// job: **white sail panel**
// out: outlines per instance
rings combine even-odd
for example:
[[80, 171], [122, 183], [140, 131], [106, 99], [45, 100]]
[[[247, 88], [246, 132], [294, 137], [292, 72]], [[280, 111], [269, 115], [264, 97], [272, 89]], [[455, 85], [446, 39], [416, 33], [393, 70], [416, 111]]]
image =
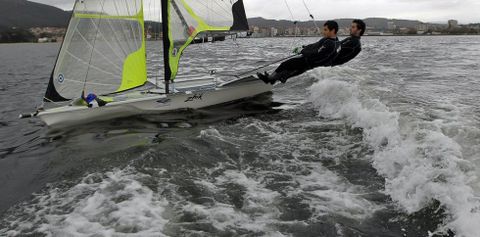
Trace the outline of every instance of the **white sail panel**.
[[195, 38], [199, 34], [208, 32], [210, 35], [221, 34], [234, 31], [248, 31], [248, 24], [242, 0], [168, 0], [168, 8], [166, 12], [168, 16], [168, 33], [167, 37], [169, 49], [168, 65], [170, 69], [170, 74], [166, 77], [173, 80], [177, 74], [181, 55], [184, 50]]
[[112, 93], [130, 89], [142, 85], [146, 82], [146, 67], [142, 0], [77, 0], [74, 8], [72, 17], [50, 82], [53, 86], [49, 86], [46, 96], [47, 99], [56, 100], [48, 97], [59, 97], [65, 99], [78, 98], [84, 89], [88, 93], [95, 93], [99, 95]]
[[192, 10], [195, 14], [207, 24], [212, 27], [227, 27], [229, 30], [233, 23], [233, 13], [232, 6], [236, 1], [209, 0], [183, 0]]

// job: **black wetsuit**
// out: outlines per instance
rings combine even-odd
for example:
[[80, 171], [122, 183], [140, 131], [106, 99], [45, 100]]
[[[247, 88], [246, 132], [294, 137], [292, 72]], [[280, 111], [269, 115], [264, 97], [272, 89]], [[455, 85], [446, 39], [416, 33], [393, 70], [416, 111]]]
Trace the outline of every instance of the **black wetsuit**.
[[361, 51], [361, 46], [360, 37], [355, 36], [351, 36], [341, 41], [341, 49], [340, 51], [334, 59], [332, 65], [333, 66], [341, 65], [351, 60], [357, 56]]
[[301, 74], [307, 71], [316, 67], [323, 66], [331, 66], [334, 58], [340, 45], [338, 39], [326, 38], [322, 38], [321, 40], [313, 44], [308, 45], [304, 47], [299, 56], [290, 59], [280, 64], [280, 66], [274, 71], [279, 75], [281, 75], [281, 80], [283, 83], [287, 79]]

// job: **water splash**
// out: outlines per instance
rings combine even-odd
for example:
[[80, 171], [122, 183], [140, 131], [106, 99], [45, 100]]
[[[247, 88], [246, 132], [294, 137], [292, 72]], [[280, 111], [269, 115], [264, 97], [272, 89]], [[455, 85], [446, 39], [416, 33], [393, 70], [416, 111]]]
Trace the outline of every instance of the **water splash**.
[[318, 111], [319, 116], [331, 118], [344, 119], [353, 127], [363, 129], [364, 139], [375, 151], [372, 157], [373, 165], [379, 174], [386, 178], [385, 190], [402, 209], [409, 213], [415, 213], [430, 204], [433, 199], [439, 201], [449, 214], [449, 218], [444, 225], [436, 231], [444, 232], [451, 228], [460, 236], [471, 237], [480, 236], [480, 230], [477, 225], [480, 221], [480, 201], [476, 197], [470, 185], [476, 178], [472, 164], [463, 158], [460, 145], [439, 131], [418, 128], [413, 121], [400, 126], [400, 114], [389, 111], [388, 107], [377, 100], [371, 99], [360, 99], [359, 90], [357, 86], [340, 81], [322, 80], [310, 87], [310, 99]]

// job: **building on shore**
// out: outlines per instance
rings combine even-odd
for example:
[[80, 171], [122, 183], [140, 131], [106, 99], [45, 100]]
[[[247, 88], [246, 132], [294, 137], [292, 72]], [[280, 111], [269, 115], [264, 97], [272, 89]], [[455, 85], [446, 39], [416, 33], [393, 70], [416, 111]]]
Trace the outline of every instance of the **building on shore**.
[[271, 27], [270, 36], [270, 37], [274, 37], [278, 36], [279, 32], [277, 28], [273, 27]]
[[66, 32], [66, 28], [56, 27], [33, 27], [35, 28], [30, 28], [29, 30], [38, 40], [36, 41], [40, 43], [51, 42], [62, 42], [65, 34]]
[[397, 27], [394, 21], [388, 21], [387, 24], [387, 30], [390, 32], [394, 32], [397, 28]]
[[429, 31], [429, 27], [428, 24], [422, 23], [420, 24], [419, 24], [416, 26], [417, 34], [424, 34], [428, 32]]
[[458, 27], [458, 21], [453, 19], [452, 20], [448, 20], [448, 27], [449, 29], [453, 29]]

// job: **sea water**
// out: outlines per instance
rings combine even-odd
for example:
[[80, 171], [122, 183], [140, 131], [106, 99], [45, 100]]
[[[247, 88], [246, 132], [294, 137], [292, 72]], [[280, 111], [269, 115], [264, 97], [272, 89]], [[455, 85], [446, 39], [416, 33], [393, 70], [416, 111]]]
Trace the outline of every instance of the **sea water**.
[[[272, 93], [241, 102], [195, 111], [182, 111], [167, 115], [140, 116], [87, 124], [58, 131], [48, 129], [39, 120], [17, 120], [18, 114], [32, 111], [41, 102], [58, 50], [59, 44], [22, 44], [0, 45], [0, 216], [0, 235], [77, 236], [451, 236], [480, 237], [480, 107], [478, 101], [480, 89], [480, 36], [433, 36], [429, 37], [363, 37], [362, 53], [351, 62], [341, 67], [315, 69], [275, 87]], [[212, 70], [227, 74], [250, 69], [289, 55], [291, 48], [314, 42], [316, 38], [272, 38], [268, 39], [242, 39], [191, 46], [185, 53], [180, 72], [185, 76], [207, 74]], [[162, 78], [161, 42], [148, 42], [149, 81]]]

